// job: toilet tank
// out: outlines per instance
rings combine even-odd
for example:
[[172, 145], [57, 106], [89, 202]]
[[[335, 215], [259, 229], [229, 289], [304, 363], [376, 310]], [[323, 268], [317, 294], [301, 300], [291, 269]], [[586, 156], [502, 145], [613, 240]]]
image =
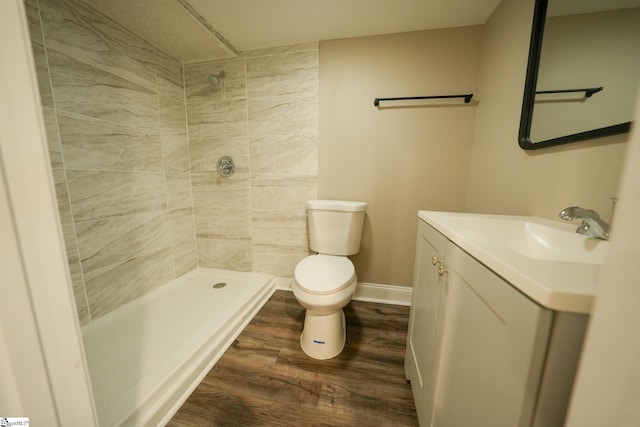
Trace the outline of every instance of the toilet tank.
[[326, 200], [308, 200], [307, 205], [310, 249], [321, 254], [345, 256], [358, 253], [360, 246], [365, 211], [367, 206], [366, 202], [352, 201]]

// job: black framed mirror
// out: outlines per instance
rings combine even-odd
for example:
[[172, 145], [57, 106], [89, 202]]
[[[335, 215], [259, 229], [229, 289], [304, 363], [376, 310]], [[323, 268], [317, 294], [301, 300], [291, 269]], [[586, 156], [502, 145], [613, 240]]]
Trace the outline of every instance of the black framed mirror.
[[640, 79], [640, 0], [593, 0], [588, 2], [577, 0], [536, 0], [533, 22], [518, 141], [521, 148], [531, 150], [629, 132]]

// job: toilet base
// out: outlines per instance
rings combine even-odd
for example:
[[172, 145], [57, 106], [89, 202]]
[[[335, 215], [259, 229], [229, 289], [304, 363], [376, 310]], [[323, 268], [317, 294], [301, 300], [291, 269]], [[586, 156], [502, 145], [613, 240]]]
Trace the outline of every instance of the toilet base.
[[344, 347], [346, 338], [346, 324], [344, 310], [340, 309], [332, 313], [323, 315], [318, 315], [313, 313], [308, 310], [306, 311], [303, 329], [300, 340], [301, 347], [305, 354], [312, 358], [322, 360], [331, 358], [340, 354]]

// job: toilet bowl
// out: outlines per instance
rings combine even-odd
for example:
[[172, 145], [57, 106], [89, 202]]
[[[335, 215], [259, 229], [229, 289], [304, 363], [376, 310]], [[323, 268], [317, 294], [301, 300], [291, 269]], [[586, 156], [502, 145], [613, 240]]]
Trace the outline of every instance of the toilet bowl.
[[301, 261], [296, 267], [294, 276], [293, 291], [294, 295], [300, 304], [306, 308], [304, 327], [300, 340], [302, 350], [311, 357], [317, 359], [328, 359], [340, 354], [344, 347], [346, 340], [346, 325], [344, 313], [342, 308], [349, 303], [356, 288], [357, 280], [353, 265], [347, 257], [318, 254], [309, 256]]
[[293, 293], [297, 300], [306, 310], [304, 325], [300, 340], [302, 350], [309, 356], [316, 359], [327, 359], [337, 356], [343, 350], [346, 340], [346, 324], [343, 309], [350, 301], [356, 289], [357, 281], [354, 266], [346, 256], [358, 253], [366, 203], [360, 202], [325, 200], [307, 201], [310, 246], [317, 254], [306, 257], [297, 264], [294, 274]]

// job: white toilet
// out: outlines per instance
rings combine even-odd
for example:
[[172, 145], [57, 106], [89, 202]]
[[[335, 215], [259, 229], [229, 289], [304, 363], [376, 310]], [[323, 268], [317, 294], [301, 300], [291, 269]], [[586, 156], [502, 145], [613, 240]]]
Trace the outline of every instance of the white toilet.
[[356, 254], [359, 250], [365, 211], [367, 206], [366, 202], [326, 200], [309, 200], [307, 205], [310, 248], [318, 254], [306, 257], [297, 264], [294, 275], [293, 292], [297, 300], [306, 310], [304, 325], [300, 341], [302, 349], [308, 356], [317, 359], [327, 359], [337, 356], [344, 347], [346, 335], [345, 317], [342, 308], [349, 303], [356, 288], [357, 280], [353, 264], [346, 256]]

